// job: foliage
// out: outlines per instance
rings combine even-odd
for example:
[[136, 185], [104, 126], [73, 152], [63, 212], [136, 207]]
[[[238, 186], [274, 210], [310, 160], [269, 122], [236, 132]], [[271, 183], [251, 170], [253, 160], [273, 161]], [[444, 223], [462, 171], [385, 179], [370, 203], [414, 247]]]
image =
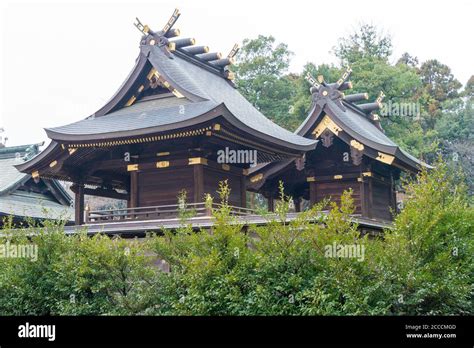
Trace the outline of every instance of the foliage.
[[285, 75], [288, 69], [292, 52], [288, 50], [287, 45], [282, 43], [276, 44], [274, 37], [261, 35], [257, 38], [252, 40], [245, 40], [237, 58], [237, 63], [234, 69], [237, 75], [236, 83], [241, 92], [256, 108], [276, 122], [281, 124], [288, 114], [289, 106], [288, 101], [293, 93], [291, 77]]
[[438, 161], [436, 170], [429, 173], [425, 170], [420, 173], [416, 182], [408, 183], [405, 188], [410, 198], [401, 214], [395, 219], [395, 231], [387, 236], [389, 248], [392, 240], [400, 240], [406, 246], [398, 257], [406, 258], [411, 266], [409, 272], [405, 274], [404, 285], [402, 289], [405, 300], [400, 306], [401, 314], [433, 314], [437, 315], [460, 314], [472, 314], [474, 310], [474, 241], [473, 237], [474, 227], [474, 208], [468, 204], [467, 190], [459, 171], [453, 171], [445, 163]]
[[[263, 226], [249, 226], [246, 230], [232, 215], [228, 203], [229, 187], [223, 182], [219, 190], [221, 205], [212, 212], [216, 224], [209, 230], [195, 231], [187, 221], [192, 215], [183, 214], [181, 227], [175, 231], [165, 231], [159, 235], [151, 235], [142, 240], [128, 240], [100, 235], [88, 236], [84, 233], [65, 236], [63, 226], [50, 222], [28, 237], [24, 232], [5, 229], [0, 244], [29, 244], [38, 246], [37, 259], [15, 258], [0, 258], [0, 315], [255, 315], [391, 315], [474, 314], [474, 239], [474, 209], [469, 206], [466, 189], [460, 174], [440, 161], [432, 172], [423, 171], [414, 181], [405, 183], [405, 190], [410, 197], [401, 213], [396, 217], [394, 228], [377, 237], [362, 236], [350, 219], [353, 209], [353, 200], [349, 191], [342, 194], [340, 206], [327, 200], [300, 214], [292, 222], [287, 219], [291, 197], [285, 195], [282, 182], [274, 216], [266, 213], [267, 224]], [[348, 257], [327, 253], [335, 246], [359, 246], [359, 254]], [[170, 272], [161, 272], [162, 259], [169, 266]], [[212, 198], [207, 199], [208, 208], [212, 209]], [[329, 213], [320, 212], [329, 204]]]
[[362, 24], [356, 31], [346, 38], [341, 38], [334, 50], [335, 55], [340, 59], [343, 64], [350, 65], [358, 61], [375, 58], [376, 59], [387, 60], [390, 56], [392, 52], [392, 45], [391, 38], [378, 32], [375, 26], [367, 24]]
[[133, 314], [141, 311], [146, 304], [150, 284], [156, 271], [151, 265], [149, 256], [145, 256], [142, 242], [123, 240], [119, 238], [113, 239], [103, 235], [87, 236], [84, 232], [73, 236], [65, 235], [63, 225], [49, 222], [43, 227], [30, 226], [35, 233], [32, 237], [20, 232], [6, 234], [0, 241], [5, 245], [7, 241], [12, 245], [32, 245], [37, 247], [37, 260], [26, 258], [0, 258], [0, 314], [5, 315], [88, 315], [111, 314]]

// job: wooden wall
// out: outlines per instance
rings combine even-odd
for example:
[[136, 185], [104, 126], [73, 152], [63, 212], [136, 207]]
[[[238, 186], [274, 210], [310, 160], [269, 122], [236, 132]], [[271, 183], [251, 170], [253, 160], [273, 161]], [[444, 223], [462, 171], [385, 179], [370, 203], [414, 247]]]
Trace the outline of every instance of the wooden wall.
[[390, 184], [383, 182], [379, 182], [374, 180], [372, 184], [372, 208], [371, 206], [372, 217], [382, 219], [388, 220], [392, 220], [392, 215], [390, 211], [392, 195], [391, 188]]
[[210, 193], [214, 198], [214, 202], [219, 203], [220, 201], [219, 196], [217, 193], [219, 182], [227, 180], [230, 189], [229, 204], [236, 206], [245, 206], [245, 199], [242, 197], [245, 193], [245, 189], [242, 193], [242, 176], [237, 175], [226, 171], [208, 167], [204, 167], [204, 193]]
[[183, 167], [172, 167], [140, 172], [138, 174], [138, 206], [151, 206], [160, 205], [177, 204], [178, 200], [177, 196], [182, 189], [185, 189], [187, 193], [187, 202], [194, 202], [194, 170], [193, 166], [185, 166]]
[[355, 214], [362, 214], [361, 205], [361, 196], [360, 183], [355, 179], [351, 180], [337, 180], [329, 182], [316, 182], [316, 201], [318, 202], [330, 197], [332, 201], [336, 202], [339, 206], [341, 200], [340, 198], [343, 192], [346, 190], [352, 189], [352, 197], [354, 200], [355, 210]]
[[137, 201], [139, 207], [160, 205], [177, 204], [177, 197], [180, 191], [185, 189], [187, 193], [187, 202], [203, 202], [205, 193], [210, 193], [214, 198], [214, 202], [219, 203], [220, 201], [217, 191], [219, 187], [219, 182], [227, 180], [230, 190], [229, 204], [237, 206], [245, 206], [245, 187], [243, 187], [244, 177], [230, 172], [198, 164], [199, 165], [154, 169], [147, 171], [140, 171], [138, 174], [138, 196]]

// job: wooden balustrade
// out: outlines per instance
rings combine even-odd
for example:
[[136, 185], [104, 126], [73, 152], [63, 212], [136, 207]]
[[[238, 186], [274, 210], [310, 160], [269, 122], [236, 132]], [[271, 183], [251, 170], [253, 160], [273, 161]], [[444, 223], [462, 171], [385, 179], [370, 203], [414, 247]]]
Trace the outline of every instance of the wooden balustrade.
[[[110, 222], [116, 222], [144, 220], [151, 220], [170, 219], [179, 217], [180, 212], [183, 210], [192, 214], [191, 215], [195, 217], [204, 216], [211, 216], [212, 210], [203, 202], [201, 203], [187, 203], [184, 209], [178, 205], [168, 205], [141, 207], [97, 210], [86, 211], [85, 222], [87, 224]], [[237, 216], [244, 216], [256, 214], [254, 210], [246, 208], [234, 206], [228, 206], [230, 215]], [[221, 209], [223, 204], [214, 203], [212, 205], [212, 209]]]

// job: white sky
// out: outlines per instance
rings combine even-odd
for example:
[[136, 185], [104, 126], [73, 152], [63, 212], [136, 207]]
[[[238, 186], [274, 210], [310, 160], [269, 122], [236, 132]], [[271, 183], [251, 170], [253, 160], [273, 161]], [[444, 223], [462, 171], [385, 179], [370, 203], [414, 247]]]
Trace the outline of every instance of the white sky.
[[278, 41], [286, 42], [294, 54], [290, 71], [299, 72], [307, 61], [318, 63], [337, 63], [330, 51], [340, 37], [349, 35], [360, 23], [372, 23], [392, 36], [394, 48], [394, 62], [405, 50], [423, 61], [434, 57], [451, 67], [454, 74], [464, 85], [474, 72], [474, 54], [472, 16], [474, 12], [474, 1], [465, 0], [449, 1], [428, 1], [400, 0], [385, 1], [367, 0], [293, 0], [289, 1], [249, 0], [224, 1], [202, 0], [159, 0], [135, 2], [112, 1], [56, 2], [24, 2], [5, 0], [0, 4], [1, 31], [0, 42], [0, 127], [5, 127], [10, 146], [47, 140], [43, 128], [63, 125], [85, 118], [101, 107], [113, 94], [131, 70], [137, 57], [140, 34], [133, 25], [136, 17], [153, 29], [160, 29], [177, 6], [182, 13], [175, 27], [181, 29], [181, 37], [195, 37], [198, 44], [208, 45], [212, 51], [221, 51], [226, 55], [235, 42], [262, 34], [275, 36]]

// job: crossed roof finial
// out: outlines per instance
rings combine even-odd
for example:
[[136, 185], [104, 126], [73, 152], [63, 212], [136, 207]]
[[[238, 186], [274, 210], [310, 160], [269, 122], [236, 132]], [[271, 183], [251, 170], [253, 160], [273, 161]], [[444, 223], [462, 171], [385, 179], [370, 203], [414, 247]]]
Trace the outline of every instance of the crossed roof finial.
[[173, 46], [170, 43], [169, 38], [177, 36], [180, 34], [178, 29], [171, 30], [174, 24], [175, 24], [180, 15], [180, 12], [177, 8], [173, 13], [162, 30], [156, 32], [152, 30], [148, 25], [144, 25], [137, 17], [134, 25], [144, 36], [141, 43], [144, 44], [154, 45], [156, 44], [164, 50], [168, 57], [172, 58], [169, 53], [173, 50]]
[[351, 83], [347, 81], [352, 71], [351, 67], [347, 67], [341, 78], [335, 83], [326, 83], [323, 75], [319, 75], [316, 79], [309, 71], [304, 78], [312, 85], [310, 91], [313, 96], [313, 101], [318, 104], [322, 106], [327, 103], [328, 99], [333, 100], [343, 111], [345, 108], [341, 101], [344, 95], [341, 91], [352, 87]]

